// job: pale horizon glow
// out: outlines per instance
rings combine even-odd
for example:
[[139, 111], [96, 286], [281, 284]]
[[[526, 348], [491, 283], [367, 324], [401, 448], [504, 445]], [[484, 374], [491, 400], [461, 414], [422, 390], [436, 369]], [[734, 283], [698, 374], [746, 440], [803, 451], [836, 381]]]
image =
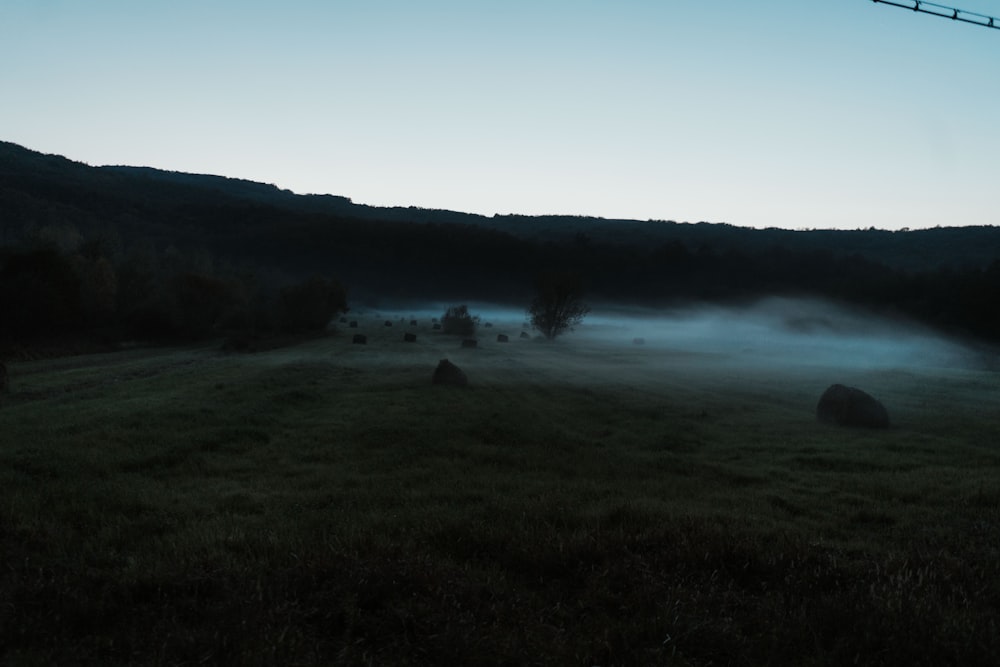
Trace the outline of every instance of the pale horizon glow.
[[[997, 202], [1000, 90], [992, 65], [1000, 61], [1000, 32], [909, 12], [866, 0], [786, 3], [561, 0], [488, 2], [373, 0], [319, 0], [138, 3], [126, 0], [8, 0], [0, 24], [1, 140], [93, 165], [131, 165], [260, 181], [299, 193], [335, 194], [376, 206], [413, 206], [483, 214], [576, 215], [621, 219], [725, 222], [748, 227], [883, 229], [1000, 224]], [[997, 0], [964, 0], [955, 6], [972, 12], [1000, 16]]]

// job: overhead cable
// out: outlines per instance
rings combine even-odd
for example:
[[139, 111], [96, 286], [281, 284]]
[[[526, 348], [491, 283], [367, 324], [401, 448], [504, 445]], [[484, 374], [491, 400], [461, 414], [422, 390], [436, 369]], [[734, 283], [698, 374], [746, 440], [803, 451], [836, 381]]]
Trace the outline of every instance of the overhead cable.
[[888, 0], [873, 0], [873, 2], [889, 5], [931, 15], [995, 29], [1000, 29], [1000, 19], [985, 15], [921, 0], [906, 0], [902, 3]]

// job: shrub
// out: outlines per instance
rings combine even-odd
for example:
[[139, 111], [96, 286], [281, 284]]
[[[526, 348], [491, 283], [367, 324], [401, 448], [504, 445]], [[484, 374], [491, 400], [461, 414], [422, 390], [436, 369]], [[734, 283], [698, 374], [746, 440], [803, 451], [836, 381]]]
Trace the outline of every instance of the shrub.
[[442, 329], [444, 333], [453, 335], [470, 336], [474, 335], [480, 320], [479, 316], [474, 316], [470, 314], [466, 305], [449, 307], [441, 319]]
[[283, 288], [280, 292], [280, 325], [283, 330], [295, 332], [324, 330], [331, 319], [337, 314], [348, 310], [346, 290], [336, 281], [315, 276], [300, 283]]

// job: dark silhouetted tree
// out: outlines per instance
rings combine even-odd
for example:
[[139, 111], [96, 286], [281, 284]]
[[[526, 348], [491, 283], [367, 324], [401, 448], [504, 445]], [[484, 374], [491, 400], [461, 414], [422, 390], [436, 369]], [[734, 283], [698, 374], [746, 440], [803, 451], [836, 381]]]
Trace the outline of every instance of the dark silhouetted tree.
[[528, 310], [530, 324], [550, 340], [579, 324], [591, 309], [581, 301], [582, 283], [580, 278], [576, 273], [562, 272], [549, 272], [539, 276], [536, 281], [536, 295]]
[[111, 324], [115, 313], [118, 287], [118, 279], [112, 263], [104, 256], [92, 258], [77, 254], [74, 258], [75, 269], [78, 275], [80, 287], [81, 308], [90, 326], [107, 326]]
[[280, 317], [279, 326], [288, 331], [323, 331], [335, 314], [348, 311], [346, 290], [337, 281], [315, 276], [300, 283], [283, 288], [280, 292]]
[[173, 327], [175, 331], [181, 338], [195, 340], [211, 336], [222, 314], [235, 300], [234, 292], [230, 285], [216, 278], [195, 273], [184, 273], [175, 277], [171, 283], [173, 302], [176, 306]]
[[460, 305], [458, 306], [449, 307], [441, 319], [442, 329], [445, 334], [468, 336], [473, 336], [479, 323], [480, 318], [469, 313], [467, 305]]
[[80, 294], [79, 283], [70, 260], [53, 247], [45, 247], [24, 252], [16, 252], [0, 257], [0, 338], [6, 338], [23, 340], [76, 331], [80, 324]]

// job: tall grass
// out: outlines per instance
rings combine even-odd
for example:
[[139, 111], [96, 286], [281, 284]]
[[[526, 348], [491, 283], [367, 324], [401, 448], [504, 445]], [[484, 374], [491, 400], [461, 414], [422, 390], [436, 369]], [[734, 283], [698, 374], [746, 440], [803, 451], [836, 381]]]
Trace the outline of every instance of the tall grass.
[[[817, 424], [812, 416], [816, 375], [734, 371], [691, 364], [672, 377], [645, 368], [637, 358], [617, 357], [622, 374], [598, 375], [599, 350], [534, 344], [460, 352], [444, 337], [397, 350], [386, 334], [362, 350], [338, 336], [260, 355], [226, 356], [210, 350], [155, 350], [11, 365], [12, 392], [0, 410], [0, 658], [4, 664], [271, 665], [379, 664], [988, 665], [1000, 654], [1000, 420], [996, 377], [978, 373], [870, 373], [864, 377], [894, 409], [895, 428], [883, 432], [847, 431]], [[468, 371], [474, 385], [466, 390], [430, 385], [434, 361], [448, 354]], [[588, 357], [594, 362], [567, 373], [555, 363]]]

